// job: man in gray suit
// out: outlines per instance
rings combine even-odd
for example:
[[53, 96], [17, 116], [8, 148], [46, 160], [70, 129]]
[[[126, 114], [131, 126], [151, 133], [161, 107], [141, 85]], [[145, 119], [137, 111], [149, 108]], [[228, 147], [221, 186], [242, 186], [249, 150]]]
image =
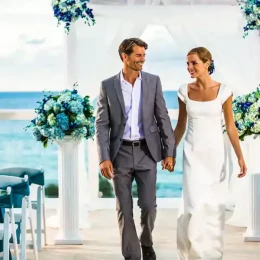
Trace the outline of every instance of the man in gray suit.
[[[145, 60], [145, 51], [148, 45], [138, 38], [131, 38], [123, 41], [119, 47], [119, 54], [123, 64], [123, 70], [118, 74], [101, 82], [96, 121], [96, 135], [101, 174], [108, 179], [113, 179], [115, 195], [117, 203], [118, 219], [121, 238], [122, 254], [126, 260], [141, 260], [141, 246], [142, 248], [143, 260], [156, 260], [156, 255], [153, 249], [152, 233], [156, 216], [156, 190], [157, 162], [162, 160], [162, 168], [172, 172], [175, 164], [176, 149], [174, 135], [162, 91], [160, 77], [142, 71], [142, 67]], [[135, 178], [137, 184], [138, 194], [138, 204], [141, 209], [141, 224], [142, 230], [139, 242], [133, 218], [132, 183]]]

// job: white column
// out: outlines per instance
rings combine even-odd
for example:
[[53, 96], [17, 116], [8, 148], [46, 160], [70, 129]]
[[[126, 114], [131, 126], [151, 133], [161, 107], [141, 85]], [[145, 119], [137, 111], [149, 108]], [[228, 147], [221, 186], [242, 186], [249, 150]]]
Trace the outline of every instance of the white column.
[[96, 141], [88, 140], [88, 175], [89, 189], [90, 187], [89, 193], [91, 200], [91, 209], [95, 209], [98, 207], [99, 189], [99, 163], [98, 159], [97, 150]]
[[[79, 225], [80, 229], [86, 229], [91, 227], [91, 224], [89, 220], [89, 212], [91, 205], [91, 200], [90, 196], [91, 192], [91, 183], [88, 182], [88, 178], [86, 168], [86, 160], [85, 156], [86, 152], [85, 149], [87, 144], [88, 146], [88, 141], [84, 140], [80, 143], [79, 148], [79, 182], [78, 186], [79, 194]], [[90, 160], [88, 158], [88, 164]]]
[[246, 242], [253, 241], [260, 242], [260, 168], [259, 164], [260, 142], [260, 138], [257, 138], [250, 143], [249, 150], [249, 154], [248, 158], [249, 160], [248, 164], [249, 184], [249, 196], [248, 201], [249, 205], [248, 220], [248, 224], [246, 232], [244, 235], [244, 241]]
[[73, 139], [69, 136], [67, 136], [62, 140], [57, 141], [58, 147], [58, 167], [59, 189], [59, 207], [60, 215], [59, 213], [60, 222], [59, 231], [58, 235], [55, 240], [55, 244], [83, 244], [82, 238], [80, 237], [79, 228], [79, 186], [78, 188], [79, 180], [79, 165], [78, 154], [80, 141], [71, 140]]

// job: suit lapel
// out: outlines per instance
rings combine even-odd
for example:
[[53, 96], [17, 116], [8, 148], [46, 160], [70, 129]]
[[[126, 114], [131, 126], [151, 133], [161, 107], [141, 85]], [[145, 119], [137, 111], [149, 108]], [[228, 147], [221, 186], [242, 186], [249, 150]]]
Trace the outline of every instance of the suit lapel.
[[120, 78], [120, 73], [117, 75], [116, 76], [114, 82], [114, 86], [117, 96], [119, 102], [123, 113], [126, 118], [125, 108], [125, 105], [122, 91], [121, 87]]
[[145, 117], [145, 110], [147, 107], [147, 103], [146, 101], [148, 100], [149, 92], [149, 88], [147, 75], [143, 72], [142, 73], [142, 101], [142, 115], [144, 119]]

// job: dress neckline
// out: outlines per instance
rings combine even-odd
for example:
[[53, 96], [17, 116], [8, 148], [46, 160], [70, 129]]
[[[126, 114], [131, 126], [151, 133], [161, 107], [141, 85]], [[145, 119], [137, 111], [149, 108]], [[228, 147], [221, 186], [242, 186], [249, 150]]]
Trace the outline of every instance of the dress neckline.
[[189, 98], [188, 91], [189, 84], [187, 84], [186, 89], [186, 95], [188, 100], [193, 102], [200, 103], [208, 103], [217, 101], [219, 97], [222, 86], [222, 83], [220, 83], [220, 84], [217, 96], [216, 98], [212, 100], [204, 101], [193, 100]]

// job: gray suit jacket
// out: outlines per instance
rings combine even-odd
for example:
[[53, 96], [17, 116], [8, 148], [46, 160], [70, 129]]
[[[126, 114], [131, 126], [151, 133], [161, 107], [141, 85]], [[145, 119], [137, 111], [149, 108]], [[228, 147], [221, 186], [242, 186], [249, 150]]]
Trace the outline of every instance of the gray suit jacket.
[[[162, 90], [161, 82], [159, 77], [142, 71], [142, 119], [144, 134], [148, 148], [154, 160], [158, 162], [168, 156], [176, 156], [176, 149], [173, 131], [163, 95]], [[96, 120], [95, 124], [96, 128], [96, 135], [99, 160], [100, 163], [105, 160], [114, 160], [120, 147], [126, 122], [126, 118], [124, 100], [120, 80], [120, 73], [110, 78], [105, 80], [101, 83]]]

